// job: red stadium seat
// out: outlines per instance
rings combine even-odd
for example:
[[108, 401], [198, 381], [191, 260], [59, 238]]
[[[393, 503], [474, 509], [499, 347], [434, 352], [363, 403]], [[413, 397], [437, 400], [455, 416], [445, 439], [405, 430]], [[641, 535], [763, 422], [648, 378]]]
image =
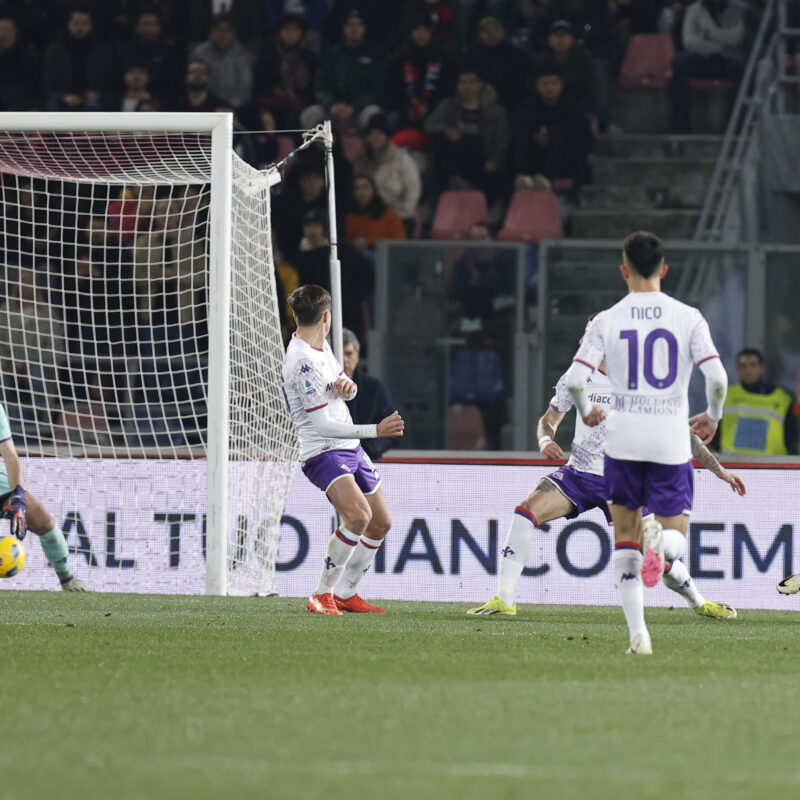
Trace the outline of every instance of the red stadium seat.
[[631, 37], [621, 69], [618, 84], [623, 88], [665, 89], [672, 79], [672, 62], [674, 55], [674, 45], [671, 37], [665, 34], [636, 34]]
[[498, 236], [498, 240], [537, 243], [542, 239], [559, 239], [563, 237], [563, 228], [557, 197], [551, 192], [518, 191], [513, 197], [507, 211], [503, 227]]
[[432, 226], [431, 238], [441, 240], [458, 240], [467, 238], [470, 227], [473, 223], [487, 220], [488, 216], [487, 203], [483, 192], [474, 190], [467, 191], [446, 191], [441, 194], [436, 209]]
[[454, 450], [487, 450], [487, 442], [483, 417], [480, 410], [477, 406], [456, 404], [449, 407], [447, 414], [447, 449]]

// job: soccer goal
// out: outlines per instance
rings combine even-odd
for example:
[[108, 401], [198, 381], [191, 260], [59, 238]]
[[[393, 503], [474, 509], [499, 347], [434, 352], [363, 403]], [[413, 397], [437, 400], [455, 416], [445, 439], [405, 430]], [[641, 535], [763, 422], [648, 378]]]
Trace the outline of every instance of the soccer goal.
[[[26, 488], [41, 499], [63, 527], [72, 555], [73, 570], [97, 590], [176, 593], [262, 594], [275, 592], [275, 564], [281, 514], [297, 461], [296, 436], [283, 399], [280, 374], [284, 352], [274, 274], [270, 222], [270, 186], [279, 179], [276, 170], [257, 171], [233, 154], [230, 114], [88, 113], [0, 113], [1, 218], [4, 289], [0, 302], [0, 356], [4, 403], [17, 446], [25, 458]], [[52, 575], [30, 535], [28, 564], [14, 585], [23, 588], [52, 587]]]

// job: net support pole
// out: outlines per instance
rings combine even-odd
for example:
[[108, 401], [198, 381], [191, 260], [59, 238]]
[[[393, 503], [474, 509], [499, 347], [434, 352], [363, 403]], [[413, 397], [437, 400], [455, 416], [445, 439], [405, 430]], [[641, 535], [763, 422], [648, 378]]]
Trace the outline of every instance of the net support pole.
[[325, 147], [328, 194], [328, 206], [330, 241], [330, 280], [332, 300], [332, 322], [331, 335], [333, 352], [339, 362], [343, 364], [342, 319], [341, 265], [338, 258], [338, 238], [336, 208], [334, 164], [332, 147], [333, 143], [332, 125], [330, 120], [326, 120], [323, 124], [323, 138]]
[[210, 595], [225, 595], [227, 591], [227, 549], [229, 521], [228, 485], [229, 477], [229, 414], [230, 368], [231, 236], [232, 218], [232, 114], [226, 114], [212, 129], [211, 143], [210, 236], [210, 263], [208, 320], [209, 338], [208, 391], [206, 565], [206, 593]]

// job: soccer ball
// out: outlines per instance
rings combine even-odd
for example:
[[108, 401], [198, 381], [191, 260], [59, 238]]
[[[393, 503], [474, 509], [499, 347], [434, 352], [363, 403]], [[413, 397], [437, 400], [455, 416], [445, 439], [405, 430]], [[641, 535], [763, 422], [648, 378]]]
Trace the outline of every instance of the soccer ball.
[[22, 570], [25, 560], [25, 551], [22, 544], [15, 538], [11, 536], [0, 537], [0, 578], [11, 578]]

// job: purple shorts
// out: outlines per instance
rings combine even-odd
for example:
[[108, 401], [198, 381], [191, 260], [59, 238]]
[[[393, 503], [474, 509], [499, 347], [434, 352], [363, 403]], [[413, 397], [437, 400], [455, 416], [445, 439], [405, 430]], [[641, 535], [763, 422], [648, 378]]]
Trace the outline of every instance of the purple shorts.
[[691, 462], [675, 465], [666, 465], [653, 462], [616, 459], [605, 455], [605, 495], [608, 502], [632, 509], [646, 506], [649, 512], [662, 516], [677, 516], [691, 511], [693, 502], [693, 470]]
[[316, 487], [326, 492], [335, 481], [348, 475], [352, 475], [361, 491], [366, 495], [374, 494], [380, 486], [381, 480], [371, 461], [359, 445], [356, 449], [344, 449], [327, 451], [309, 459], [302, 465], [302, 470], [306, 476]]
[[580, 472], [569, 466], [565, 466], [546, 476], [575, 507], [574, 511], [566, 515], [566, 518], [571, 519], [594, 508], [599, 508], [604, 514], [608, 523], [612, 522], [605, 498], [605, 481], [604, 477], [585, 472]]

